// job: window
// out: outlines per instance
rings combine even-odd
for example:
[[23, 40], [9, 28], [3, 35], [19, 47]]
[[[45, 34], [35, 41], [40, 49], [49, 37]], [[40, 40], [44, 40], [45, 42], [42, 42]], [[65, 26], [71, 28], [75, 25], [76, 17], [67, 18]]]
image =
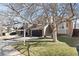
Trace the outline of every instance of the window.
[[62, 29], [64, 29], [64, 26], [62, 24]]

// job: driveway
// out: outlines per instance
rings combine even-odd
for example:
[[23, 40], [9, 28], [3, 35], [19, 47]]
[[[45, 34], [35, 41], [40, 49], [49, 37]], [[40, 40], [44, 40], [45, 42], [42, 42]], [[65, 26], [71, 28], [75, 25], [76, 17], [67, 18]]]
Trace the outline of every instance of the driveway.
[[0, 56], [23, 56], [20, 52], [13, 48], [11, 45], [16, 43], [16, 41], [10, 40], [0, 40]]
[[20, 52], [13, 48], [11, 45], [15, 44], [19, 41], [22, 41], [32, 39], [37, 39], [39, 37], [19, 37], [17, 38], [10, 38], [9, 40], [5, 39], [7, 40], [0, 39], [0, 56], [23, 56]]

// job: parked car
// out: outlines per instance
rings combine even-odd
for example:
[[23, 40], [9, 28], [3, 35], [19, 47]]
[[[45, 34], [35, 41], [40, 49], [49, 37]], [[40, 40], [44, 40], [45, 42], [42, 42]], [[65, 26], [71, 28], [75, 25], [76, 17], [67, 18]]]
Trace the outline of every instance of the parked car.
[[11, 32], [10, 35], [16, 35], [18, 33], [14, 32]]

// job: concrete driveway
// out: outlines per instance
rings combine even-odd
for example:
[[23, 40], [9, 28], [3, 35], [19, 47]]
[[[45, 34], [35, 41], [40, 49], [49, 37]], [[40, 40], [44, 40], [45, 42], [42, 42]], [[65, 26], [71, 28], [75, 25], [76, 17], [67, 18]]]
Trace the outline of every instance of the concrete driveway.
[[11, 45], [16, 43], [16, 41], [10, 40], [0, 40], [0, 56], [23, 56], [20, 52], [13, 48]]
[[20, 52], [13, 48], [11, 45], [15, 44], [19, 41], [22, 41], [32, 39], [37, 39], [39, 37], [20, 37], [16, 38], [18, 37], [14, 38], [11, 37], [10, 39], [9, 37], [8, 41], [6, 37], [4, 41], [4, 39], [0, 39], [0, 56], [23, 56]]

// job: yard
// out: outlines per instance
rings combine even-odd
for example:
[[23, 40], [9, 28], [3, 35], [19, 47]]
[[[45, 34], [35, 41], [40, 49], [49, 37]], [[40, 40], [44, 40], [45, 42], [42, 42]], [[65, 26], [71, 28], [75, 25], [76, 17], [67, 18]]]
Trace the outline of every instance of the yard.
[[[28, 52], [30, 56], [77, 56], [78, 54], [76, 48], [74, 47], [75, 43], [74, 42], [75, 40], [71, 38], [63, 36], [64, 37], [58, 37], [58, 42], [29, 42], [29, 47], [30, 45], [29, 52], [28, 51], [28, 47], [27, 49], [28, 45], [28, 43], [27, 41], [25, 46], [24, 47], [23, 42], [20, 42], [12, 46], [15, 48], [23, 54], [27, 56], [28, 56]], [[41, 39], [41, 38], [40, 37], [40, 39]], [[42, 39], [43, 39], [43, 38], [42, 37]]]

